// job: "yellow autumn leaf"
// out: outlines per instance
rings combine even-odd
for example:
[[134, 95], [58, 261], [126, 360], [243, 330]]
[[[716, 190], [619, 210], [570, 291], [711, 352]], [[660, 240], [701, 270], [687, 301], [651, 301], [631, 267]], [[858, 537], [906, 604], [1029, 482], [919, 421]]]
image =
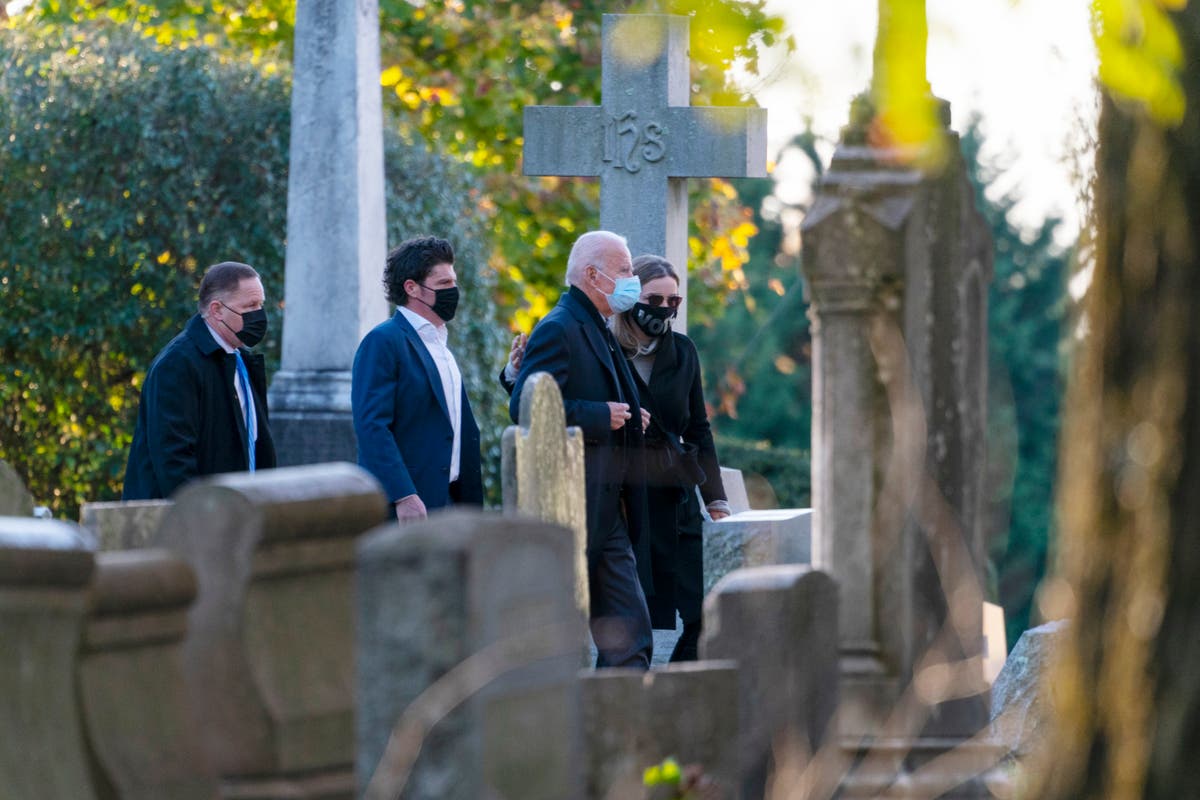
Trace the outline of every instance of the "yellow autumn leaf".
[[387, 87], [396, 85], [402, 77], [403, 73], [400, 67], [393, 65], [382, 71], [380, 80], [382, 86]]
[[171, 255], [169, 250], [164, 250], [156, 259], [158, 264], [163, 265], [169, 262]]

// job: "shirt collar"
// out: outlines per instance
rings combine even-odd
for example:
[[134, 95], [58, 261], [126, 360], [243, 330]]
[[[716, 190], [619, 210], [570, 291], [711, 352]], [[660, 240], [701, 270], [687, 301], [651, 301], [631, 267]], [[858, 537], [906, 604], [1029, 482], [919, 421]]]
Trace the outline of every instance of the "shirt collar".
[[412, 311], [406, 306], [399, 306], [398, 310], [424, 340], [435, 338], [444, 345], [448, 338], [448, 332], [446, 324], [436, 325], [420, 315]]
[[219, 346], [228, 354], [233, 354], [236, 348], [231, 347], [208, 322], [205, 318], [204, 324]]

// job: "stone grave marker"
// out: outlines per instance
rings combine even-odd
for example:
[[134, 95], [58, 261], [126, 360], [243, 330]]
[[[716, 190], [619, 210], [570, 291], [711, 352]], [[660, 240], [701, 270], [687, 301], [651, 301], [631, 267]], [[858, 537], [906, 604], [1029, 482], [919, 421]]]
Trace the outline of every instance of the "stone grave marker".
[[780, 564], [811, 564], [811, 509], [776, 509], [744, 511], [717, 521], [706, 520], [703, 525], [704, 547], [704, 587], [707, 595], [720, 579], [734, 570], [746, 567]]
[[990, 720], [993, 733], [1015, 757], [1024, 758], [1035, 755], [1049, 739], [1054, 716], [1053, 687], [1047, 677], [1047, 672], [1057, 652], [1065, 646], [1070, 624], [1067, 620], [1057, 620], [1025, 631], [1018, 640], [992, 687]]
[[751, 510], [742, 470], [721, 466], [720, 471], [722, 481], [731, 510], [731, 515]]
[[712, 798], [738, 798], [739, 687], [736, 663], [729, 661], [696, 661], [644, 672], [630, 669], [607, 669], [580, 673], [586, 746], [584, 785], [586, 798], [642, 797], [642, 771], [673, 756], [681, 766], [698, 764], [714, 784]]
[[[529, 106], [524, 113], [524, 174], [599, 177], [601, 186], [600, 228], [626, 236], [633, 256], [656, 253], [680, 268], [680, 293], [686, 296], [687, 232], [687, 179], [706, 177], [766, 177], [766, 109], [756, 108], [691, 107], [687, 16], [642, 14], [630, 15], [604, 14], [602, 25], [602, 106]], [[675, 322], [676, 330], [685, 331], [686, 299]]]
[[525, 517], [450, 510], [406, 526], [384, 525], [362, 540], [358, 550], [358, 780], [366, 800], [405, 798], [560, 800], [579, 796], [579, 719], [577, 669], [588, 629], [575, 601], [575, 543], [561, 526]]
[[285, 300], [280, 370], [274, 376], [269, 393], [272, 431], [281, 466], [356, 459], [356, 449], [350, 402], [351, 367], [358, 344], [367, 332], [387, 317], [387, 304], [380, 284], [386, 256], [386, 234], [378, 0], [297, 0], [295, 16], [285, 286], [266, 288], [270, 298], [282, 292]]
[[87, 502], [81, 506], [80, 525], [96, 536], [102, 551], [120, 551], [147, 547], [155, 537], [162, 521], [172, 504], [172, 500], [141, 500], [137, 501], [103, 502]]
[[354, 550], [356, 537], [385, 520], [387, 503], [375, 479], [353, 464], [336, 463], [212, 476], [192, 483], [178, 493], [155, 542], [185, 560], [196, 574], [199, 593], [189, 615], [183, 657], [185, 683], [210, 762], [219, 775], [226, 798], [354, 798]]
[[776, 747], [799, 747], [812, 754], [834, 734], [830, 724], [838, 702], [837, 587], [827, 575], [804, 566], [791, 564], [740, 569], [726, 575], [706, 598], [704, 628], [700, 645], [701, 658], [737, 660], [740, 685], [738, 774], [741, 798], [764, 797], [773, 766], [773, 754]]
[[181, 648], [186, 628], [186, 615], [196, 593], [196, 577], [186, 563], [162, 550], [98, 553], [90, 590], [89, 609], [79, 667], [80, 695], [90, 750], [95, 756], [94, 774], [102, 797], [129, 800], [213, 800], [220, 795], [217, 777], [207, 761], [185, 689]]
[[0, 460], [0, 515], [19, 517], [33, 516], [34, 506], [33, 498], [14, 468], [5, 461]]
[[502, 494], [505, 513], [519, 513], [561, 525], [572, 532], [576, 556], [575, 570], [577, 603], [586, 615], [589, 604], [586, 562], [587, 531], [583, 436], [578, 427], [567, 428], [561, 391], [549, 373], [536, 373], [527, 379], [522, 391], [519, 426], [509, 426], [502, 435]]
[[75, 525], [66, 522], [18, 517], [0, 517], [0, 732], [0, 794], [14, 800], [42, 800], [48, 798], [70, 798], [74, 800], [100, 800], [93, 786], [76, 695], [78, 654], [86, 610], [87, 586], [94, 568], [94, 541]]

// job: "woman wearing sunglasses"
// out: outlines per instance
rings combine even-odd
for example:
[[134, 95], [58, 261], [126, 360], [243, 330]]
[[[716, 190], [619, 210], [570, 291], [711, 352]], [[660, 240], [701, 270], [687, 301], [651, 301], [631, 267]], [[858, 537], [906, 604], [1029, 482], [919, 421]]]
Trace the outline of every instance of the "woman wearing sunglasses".
[[684, 626], [670, 661], [696, 660], [700, 632], [703, 582], [702, 517], [694, 480], [702, 477], [694, 470], [680, 470], [680, 458], [691, 459], [704, 472], [699, 487], [709, 516], [716, 521], [731, 513], [720, 476], [719, 464], [706, 411], [698, 353], [691, 339], [670, 329], [681, 301], [678, 276], [673, 265], [659, 256], [645, 255], [633, 259], [633, 274], [640, 279], [642, 290], [636, 306], [609, 319], [610, 329], [629, 360], [643, 406], [651, 413], [646, 433], [646, 456], [655, 594], [647, 598], [654, 629], [674, 629], [677, 610]]

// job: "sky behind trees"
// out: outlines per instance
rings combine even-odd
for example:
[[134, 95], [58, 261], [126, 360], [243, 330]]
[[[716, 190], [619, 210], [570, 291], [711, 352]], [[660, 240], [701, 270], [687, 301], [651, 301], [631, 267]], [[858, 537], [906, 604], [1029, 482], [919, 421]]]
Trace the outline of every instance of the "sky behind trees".
[[[1059, 242], [1073, 241], [1081, 222], [1075, 204], [1078, 182], [1071, 177], [1071, 152], [1081, 150], [1086, 134], [1095, 127], [1095, 100], [1092, 85], [1096, 61], [1089, 29], [1088, 0], [928, 0], [929, 32], [928, 72], [933, 93], [951, 102], [955, 129], [962, 132], [970, 113], [979, 112], [987, 142], [983, 158], [1000, 158], [1012, 168], [993, 190], [999, 193], [1016, 185], [1023, 200], [1013, 212], [1022, 224], [1034, 226], [1050, 213], [1064, 216]], [[760, 104], [769, 108], [770, 152], [775, 153], [811, 119], [814, 130], [824, 141], [821, 152], [827, 161], [841, 126], [846, 124], [850, 98], [868, 86], [879, 0], [769, 0], [767, 9], [784, 16], [797, 45], [795, 53], [764, 60], [762, 77], [748, 83]], [[808, 161], [798, 154], [779, 163], [782, 199], [793, 202], [806, 200], [813, 175]]]

